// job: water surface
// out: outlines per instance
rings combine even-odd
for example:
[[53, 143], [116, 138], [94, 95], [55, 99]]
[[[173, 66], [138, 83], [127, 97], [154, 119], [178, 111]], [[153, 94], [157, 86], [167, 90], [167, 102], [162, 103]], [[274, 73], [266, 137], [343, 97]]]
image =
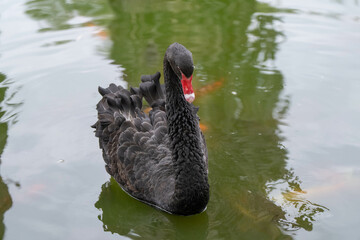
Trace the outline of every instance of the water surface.
[[[360, 130], [360, 81], [360, 6], [357, 0], [281, 1], [189, 1], [51, 0], [3, 0], [0, 4], [0, 152], [1, 156], [0, 199], [0, 238], [5, 239], [279, 239], [359, 239], [360, 235], [355, 228], [360, 224], [358, 203], [360, 182], [360, 138], [358, 134]], [[96, 120], [95, 104], [101, 99], [96, 86], [106, 86], [112, 82], [126, 87], [138, 85], [141, 74], [151, 74], [162, 69], [162, 59], [167, 46], [176, 40], [192, 51], [195, 65], [194, 86], [197, 97], [194, 103], [200, 107], [199, 113], [208, 145], [211, 197], [207, 210], [201, 214], [189, 217], [174, 216], [158, 211], [127, 196], [106, 173], [97, 141], [90, 127]]]

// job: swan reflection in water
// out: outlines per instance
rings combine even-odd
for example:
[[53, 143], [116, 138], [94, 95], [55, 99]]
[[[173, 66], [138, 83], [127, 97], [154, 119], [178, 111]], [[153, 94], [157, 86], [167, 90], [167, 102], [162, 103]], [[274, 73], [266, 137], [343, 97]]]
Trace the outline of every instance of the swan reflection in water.
[[102, 185], [101, 192], [98, 200], [94, 206], [103, 212], [98, 217], [103, 223], [103, 230], [109, 232], [118, 234], [136, 239], [137, 235], [146, 239], [206, 239], [208, 232], [208, 216], [206, 211], [200, 214], [186, 217], [172, 215], [155, 209], [132, 198], [123, 191], [115, 180], [112, 177], [110, 180]]

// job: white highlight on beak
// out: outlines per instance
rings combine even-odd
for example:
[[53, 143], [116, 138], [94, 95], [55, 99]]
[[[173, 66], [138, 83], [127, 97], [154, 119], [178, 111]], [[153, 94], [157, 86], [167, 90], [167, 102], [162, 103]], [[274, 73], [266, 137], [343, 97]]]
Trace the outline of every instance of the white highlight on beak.
[[192, 103], [195, 99], [195, 93], [190, 93], [192, 94], [183, 94], [185, 95], [185, 99], [189, 102]]

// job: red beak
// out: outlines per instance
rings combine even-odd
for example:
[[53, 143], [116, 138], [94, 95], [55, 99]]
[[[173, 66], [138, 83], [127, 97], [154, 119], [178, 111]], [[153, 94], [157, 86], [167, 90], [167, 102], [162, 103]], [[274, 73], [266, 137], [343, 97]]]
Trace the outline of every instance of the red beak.
[[188, 102], [192, 103], [193, 102], [195, 98], [195, 94], [193, 90], [192, 83], [192, 77], [191, 75], [188, 79], [182, 72], [182, 77], [181, 81], [185, 98]]

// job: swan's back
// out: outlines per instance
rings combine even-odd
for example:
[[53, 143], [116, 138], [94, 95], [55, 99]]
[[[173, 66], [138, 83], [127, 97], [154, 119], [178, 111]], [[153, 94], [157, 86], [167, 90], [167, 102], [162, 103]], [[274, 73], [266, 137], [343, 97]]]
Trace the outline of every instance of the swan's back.
[[[163, 89], [159, 82], [160, 74], [143, 76], [140, 88], [132, 88], [128, 91], [120, 86], [113, 84], [104, 89], [99, 87], [99, 91], [103, 98], [97, 105], [98, 115], [98, 121], [93, 125], [96, 129], [96, 135], [99, 139], [100, 148], [102, 149], [107, 171], [120, 185], [127, 193], [136, 198], [149, 204], [157, 207], [162, 206], [165, 208], [174, 192], [175, 186], [174, 172], [171, 159], [171, 153], [168, 147], [168, 139], [165, 108], [165, 101]], [[148, 116], [142, 111], [142, 97], [144, 97], [152, 108]]]

